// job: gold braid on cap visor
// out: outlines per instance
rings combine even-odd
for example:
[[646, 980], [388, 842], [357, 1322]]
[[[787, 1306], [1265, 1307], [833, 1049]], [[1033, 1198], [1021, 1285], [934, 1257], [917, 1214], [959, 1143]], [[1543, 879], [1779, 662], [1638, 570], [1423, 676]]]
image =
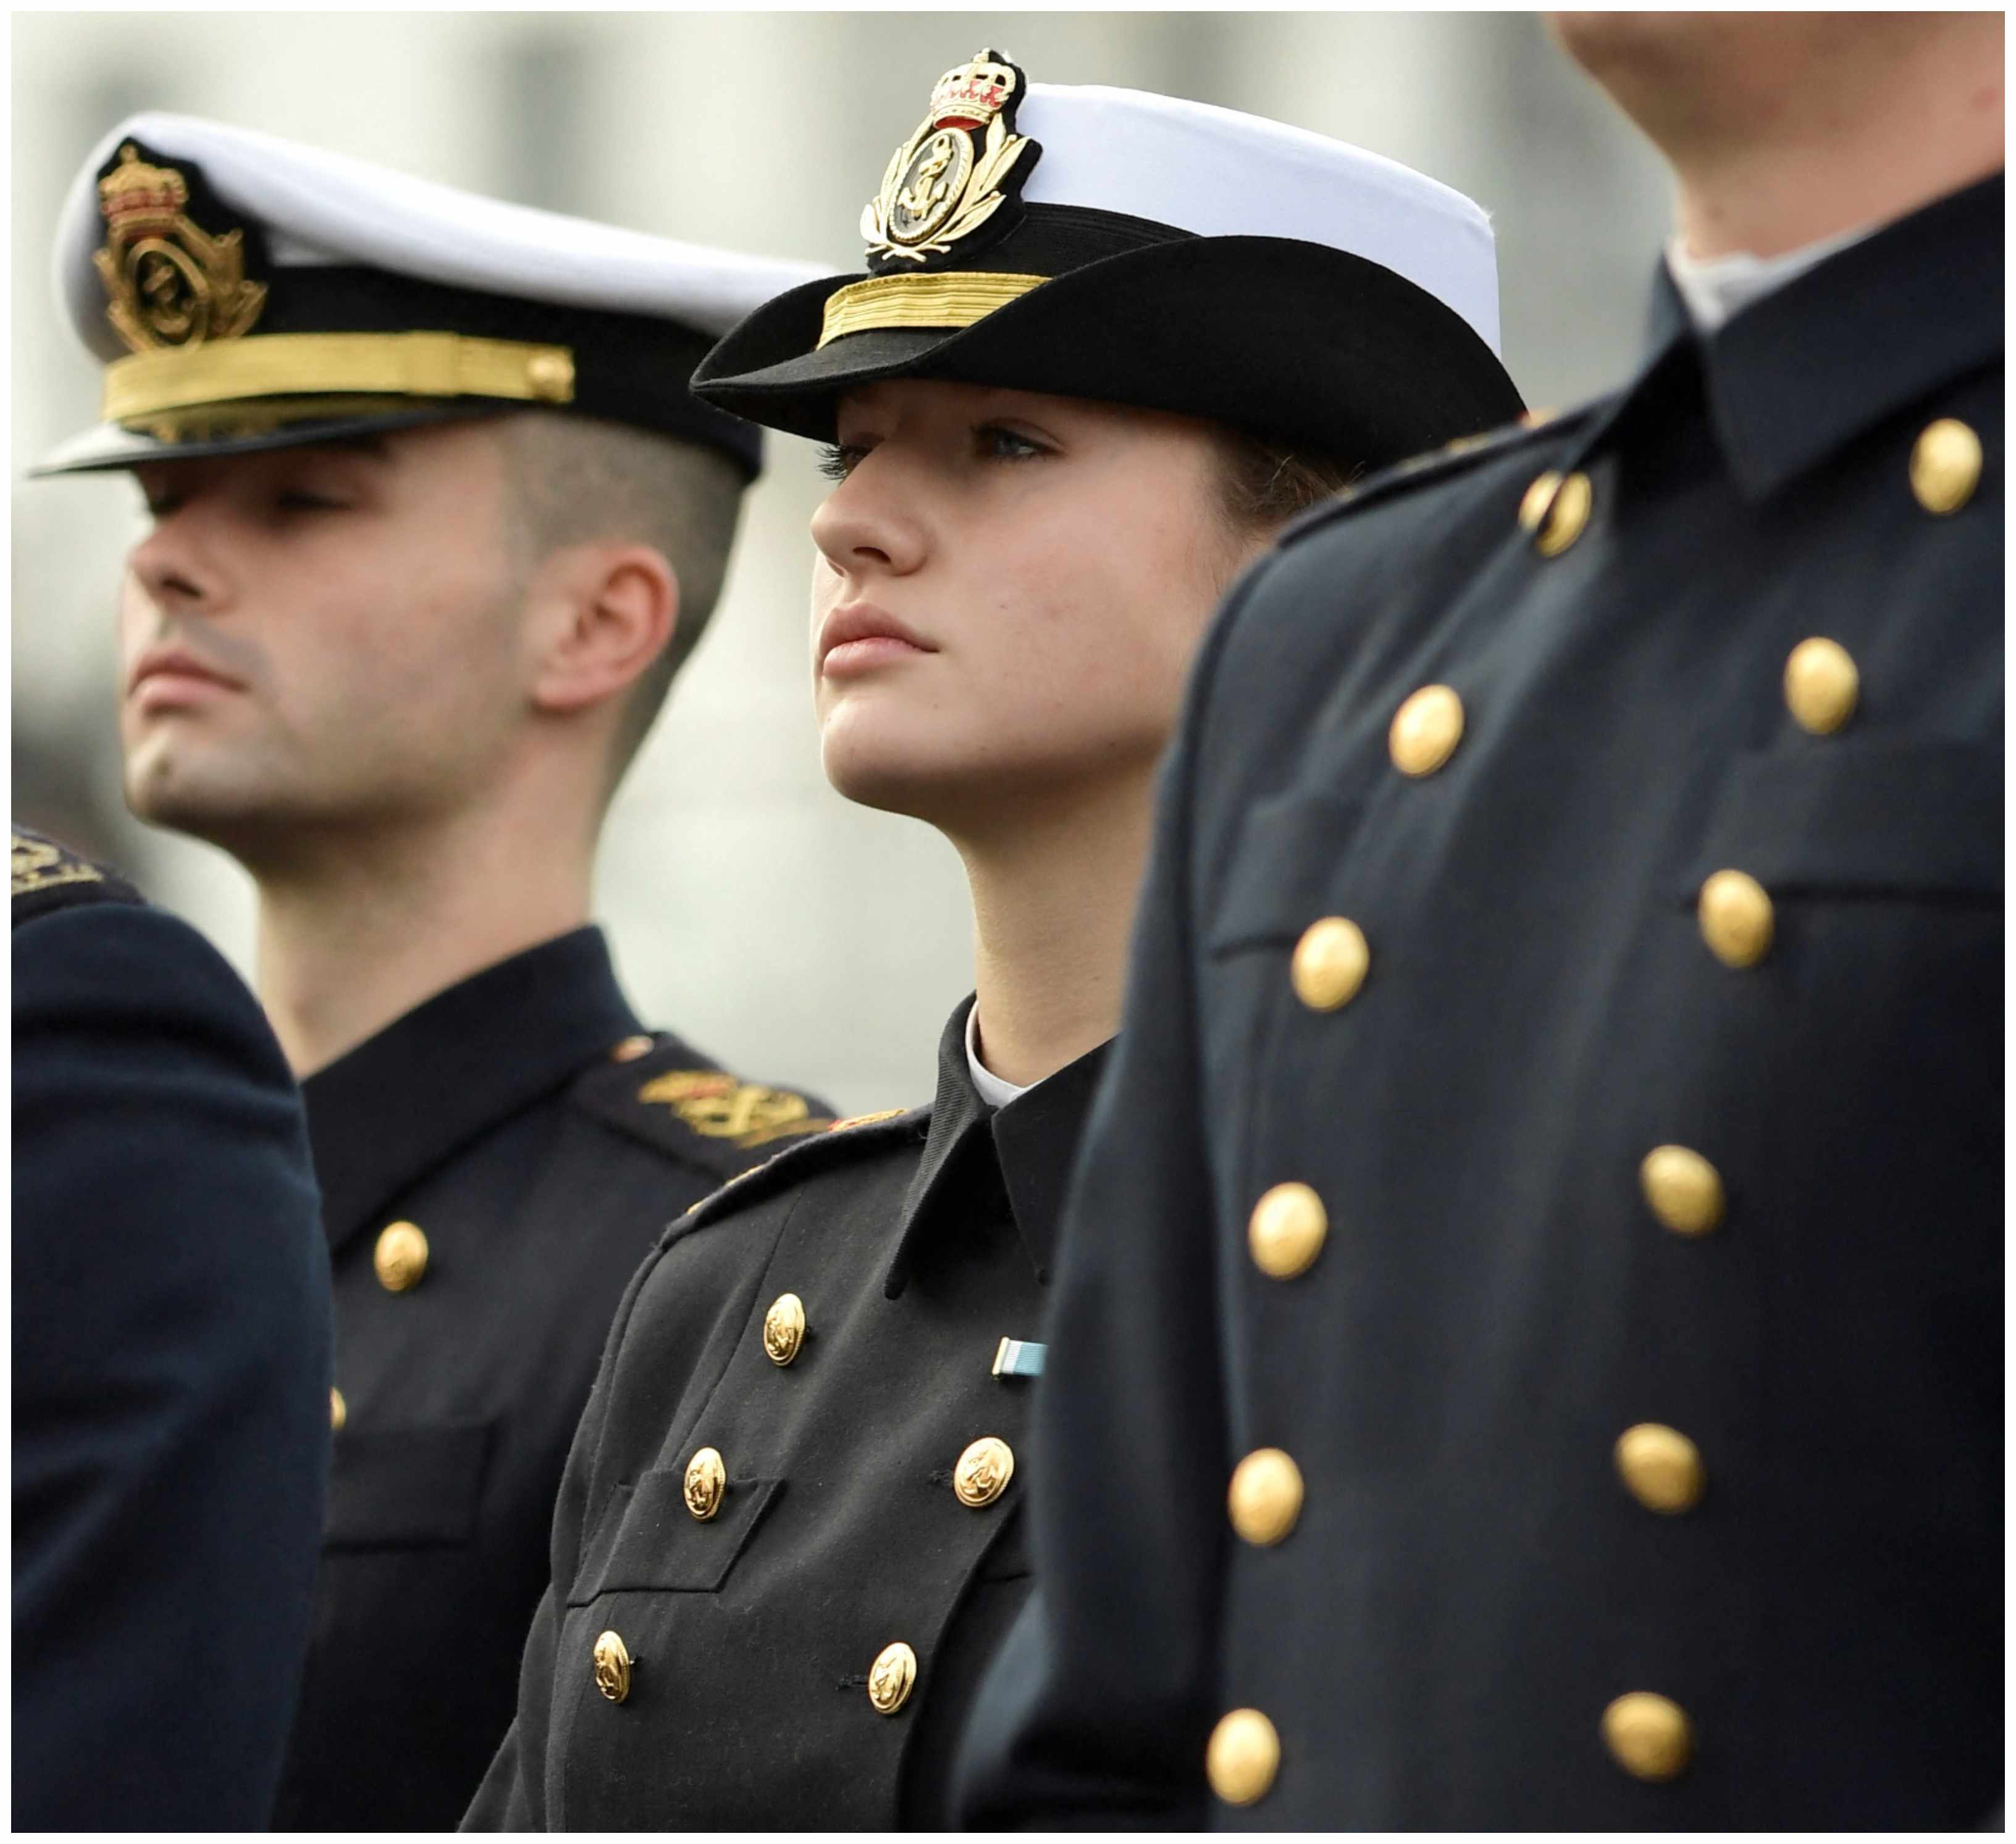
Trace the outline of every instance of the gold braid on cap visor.
[[112, 362], [104, 376], [102, 413], [109, 422], [124, 423], [175, 410], [246, 399], [316, 393], [382, 394], [431, 398], [477, 397], [550, 403], [570, 403], [575, 394], [574, 354], [565, 347], [478, 338], [440, 331], [387, 333], [311, 333], [256, 335], [189, 348], [141, 353]]
[[1050, 278], [1032, 275], [949, 271], [923, 274], [895, 274], [875, 277], [841, 288], [826, 301], [822, 332], [815, 351], [845, 335], [871, 329], [956, 329], [967, 326], [1028, 293]]

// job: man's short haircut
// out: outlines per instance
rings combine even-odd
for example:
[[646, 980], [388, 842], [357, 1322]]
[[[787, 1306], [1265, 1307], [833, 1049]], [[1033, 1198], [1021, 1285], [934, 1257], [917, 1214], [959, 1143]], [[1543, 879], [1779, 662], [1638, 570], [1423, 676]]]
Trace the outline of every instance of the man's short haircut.
[[612, 762], [610, 791], [627, 769], [661, 708], [674, 679], [701, 638], [719, 596], [731, 552], [746, 479], [739, 466], [722, 452], [627, 425], [574, 415], [535, 410], [509, 416], [500, 424], [517, 517], [529, 560], [569, 545], [603, 540], [642, 543], [660, 551], [676, 572], [680, 591], [675, 630], [666, 648], [631, 686], [621, 713]]

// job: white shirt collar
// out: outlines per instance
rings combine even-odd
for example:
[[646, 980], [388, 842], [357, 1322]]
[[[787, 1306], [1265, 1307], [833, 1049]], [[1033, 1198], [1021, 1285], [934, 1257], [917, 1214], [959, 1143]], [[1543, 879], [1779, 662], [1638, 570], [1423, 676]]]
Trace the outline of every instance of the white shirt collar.
[[998, 1109], [1025, 1093], [1035, 1084], [1021, 1087], [1007, 1082], [986, 1068], [979, 1058], [976, 1005], [969, 1010], [965, 1027], [965, 1049], [970, 1072], [974, 1087], [984, 1102]]
[[1877, 226], [1867, 225], [1823, 239], [1770, 258], [1761, 258], [1743, 250], [1708, 258], [1695, 258], [1687, 254], [1682, 236], [1676, 232], [1668, 241], [1665, 254], [1668, 269], [1698, 332], [1712, 334], [1737, 314], [1837, 253], [1873, 233]]

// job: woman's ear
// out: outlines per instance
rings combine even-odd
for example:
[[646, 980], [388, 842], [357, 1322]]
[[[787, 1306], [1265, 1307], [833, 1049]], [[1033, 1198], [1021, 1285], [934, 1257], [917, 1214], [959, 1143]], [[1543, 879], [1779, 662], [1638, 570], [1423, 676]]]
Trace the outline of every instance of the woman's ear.
[[531, 600], [547, 609], [550, 618], [541, 622], [531, 695], [535, 708], [556, 714], [598, 704], [627, 690], [663, 653], [675, 632], [679, 599], [677, 574], [664, 554], [646, 545], [590, 543], [569, 546], [554, 553], [541, 565]]

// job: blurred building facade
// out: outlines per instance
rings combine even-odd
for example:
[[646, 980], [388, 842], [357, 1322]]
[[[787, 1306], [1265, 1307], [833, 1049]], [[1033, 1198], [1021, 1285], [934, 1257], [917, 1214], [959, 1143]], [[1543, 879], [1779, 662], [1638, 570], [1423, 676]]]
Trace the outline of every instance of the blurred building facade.
[[[54, 314], [48, 262], [56, 205], [77, 164], [119, 117], [142, 107], [206, 114], [378, 160], [443, 182], [670, 236], [859, 267], [858, 214], [941, 71], [985, 43], [1010, 49], [1038, 80], [1142, 86], [1272, 116], [1402, 160], [1471, 194], [1492, 211], [1499, 235], [1506, 360], [1531, 404], [1564, 407], [1606, 388], [1629, 366], [1669, 208], [1664, 174], [1650, 152], [1553, 45], [1535, 15], [1505, 13], [38, 13], [13, 20], [13, 719], [15, 813], [111, 853], [250, 973], [254, 935], [250, 882], [221, 853], [133, 823], [119, 798], [113, 611], [123, 554], [142, 530], [139, 494], [124, 476], [38, 483], [23, 477], [38, 454], [95, 419], [98, 377]], [[790, 1079], [855, 1111], [927, 1099], [942, 1019], [971, 982], [963, 882], [952, 851], [928, 828], [841, 801], [819, 772], [805, 623], [809, 517], [824, 488], [808, 445], [775, 438], [721, 608], [611, 812], [596, 899], [637, 1007], [750, 1075]]]

